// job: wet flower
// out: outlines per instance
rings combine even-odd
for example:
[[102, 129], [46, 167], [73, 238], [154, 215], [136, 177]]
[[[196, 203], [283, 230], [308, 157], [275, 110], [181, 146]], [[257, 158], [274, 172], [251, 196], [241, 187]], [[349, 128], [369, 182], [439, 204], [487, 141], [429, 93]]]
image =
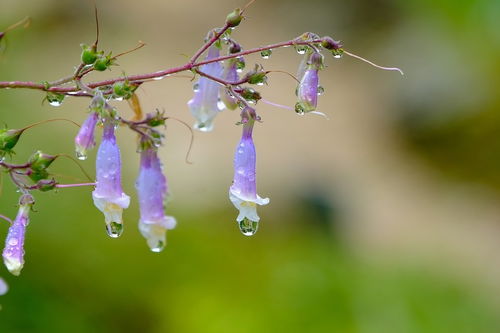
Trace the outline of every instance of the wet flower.
[[269, 199], [260, 197], [256, 191], [256, 152], [252, 137], [253, 126], [256, 118], [255, 111], [247, 106], [242, 112], [242, 116], [243, 130], [242, 137], [237, 147], [234, 160], [234, 177], [233, 182], [229, 190], [229, 197], [234, 206], [239, 210], [239, 214], [236, 219], [243, 234], [247, 236], [252, 236], [257, 231], [258, 223], [260, 219], [257, 213], [257, 205], [265, 205], [269, 203]]
[[175, 218], [165, 215], [165, 208], [164, 204], [168, 191], [166, 178], [162, 172], [162, 166], [160, 161], [154, 148], [146, 148], [141, 153], [140, 168], [139, 175], [136, 182], [136, 188], [138, 193], [140, 208], [140, 214], [139, 229], [141, 233], [146, 239], [148, 245], [153, 252], [158, 252], [162, 251], [166, 244], [166, 230], [175, 228], [176, 222]]
[[87, 118], [82, 125], [75, 139], [75, 147], [77, 158], [84, 161], [87, 157], [87, 150], [93, 148], [95, 144], [94, 133], [97, 122], [99, 118], [99, 112], [105, 107], [106, 103], [104, 98], [101, 92], [97, 91], [91, 102], [90, 107], [91, 112]]
[[295, 109], [297, 113], [302, 114], [316, 110], [318, 97], [319, 79], [318, 71], [323, 68], [323, 56], [319, 53], [312, 53], [310, 56], [300, 81], [297, 91], [298, 102], [296, 104]]
[[95, 127], [97, 123], [98, 119], [98, 113], [92, 112], [87, 118], [82, 125], [75, 139], [75, 149], [77, 158], [83, 160], [87, 158], [87, 150], [91, 149], [95, 145], [94, 134]]
[[[235, 82], [239, 79], [237, 71], [237, 65], [238, 59], [230, 59], [225, 62], [223, 67], [222, 78], [227, 81], [231, 82]], [[219, 91], [221, 101], [223, 102], [226, 108], [231, 110], [235, 110], [238, 106], [236, 97], [232, 96], [226, 87], [221, 86]]]
[[122, 211], [129, 206], [130, 201], [130, 197], [123, 192], [121, 182], [121, 168], [120, 151], [116, 142], [116, 138], [114, 133], [115, 129], [113, 122], [109, 119], [105, 121], [102, 140], [98, 150], [96, 161], [96, 186], [92, 194], [95, 206], [104, 213], [107, 232], [109, 236], [115, 238], [121, 235], [123, 229], [122, 220]]
[[[193, 128], [203, 131], [211, 131], [213, 128], [213, 120], [220, 111], [218, 104], [218, 98], [220, 85], [217, 83], [205, 77], [201, 77], [195, 85], [195, 96], [188, 102], [188, 106], [196, 121]], [[216, 77], [220, 77], [222, 70], [221, 63], [215, 62], [201, 66], [200, 70], [209, 75]], [[214, 45], [208, 49], [208, 53], [206, 60], [217, 58], [219, 55], [219, 49]]]
[[24, 265], [24, 255], [25, 253], [24, 248], [25, 234], [26, 228], [29, 222], [29, 213], [34, 202], [33, 198], [30, 194], [26, 194], [20, 197], [18, 214], [9, 229], [5, 243], [5, 247], [3, 251], [3, 257], [4, 263], [8, 270], [14, 275], [19, 275]]

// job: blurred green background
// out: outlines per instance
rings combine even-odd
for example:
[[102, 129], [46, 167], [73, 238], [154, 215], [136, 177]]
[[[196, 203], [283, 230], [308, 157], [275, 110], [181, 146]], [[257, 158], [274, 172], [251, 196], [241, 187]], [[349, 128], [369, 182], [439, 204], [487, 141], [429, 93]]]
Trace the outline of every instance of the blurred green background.
[[[311, 115], [304, 117], [260, 103], [258, 110], [264, 121], [256, 129], [259, 195], [271, 198], [271, 204], [260, 208], [261, 228], [253, 238], [241, 236], [234, 221], [237, 213], [226, 195], [232, 179], [232, 155], [239, 139], [238, 114], [226, 111], [217, 118], [213, 133], [196, 133], [191, 166], [183, 162], [190, 136], [184, 127], [169, 122], [162, 156], [172, 195], [167, 211], [180, 222], [168, 235], [169, 243], [163, 254], [151, 253], [137, 230], [138, 211], [135, 200], [125, 214], [125, 233], [117, 240], [107, 237], [102, 216], [93, 206], [88, 187], [36, 194], [37, 203], [26, 238], [26, 265], [20, 277], [12, 277], [2, 266], [0, 274], [9, 284], [10, 292], [0, 298], [0, 332], [500, 332], [500, 141], [496, 137], [500, 132], [500, 50], [499, 1], [401, 0], [312, 1], [258, 0], [248, 11], [248, 17], [233, 36], [246, 48], [289, 39], [308, 30], [342, 40], [346, 49], [384, 65], [401, 67], [407, 75], [380, 71], [351, 58], [327, 59], [328, 68], [320, 74], [325, 93], [320, 99], [320, 108], [331, 120]], [[121, 58], [112, 72], [93, 74], [90, 80], [157, 70], [181, 64], [199, 47], [208, 29], [222, 25], [227, 12], [244, 3], [224, 0], [111, 1], [98, 1], [101, 23], [101, 49], [118, 53], [134, 46], [140, 39], [148, 44], [144, 49]], [[53, 80], [70, 74], [78, 62], [81, 43], [93, 43], [94, 25], [91, 1], [66, 0], [3, 0], [0, 13], [0, 30], [28, 15], [34, 20], [29, 28], [12, 31], [0, 45], [0, 80]], [[43, 93], [25, 90], [0, 90], [0, 120], [16, 129], [39, 120], [64, 117], [83, 122], [88, 100], [73, 97], [57, 108], [42, 103]], [[193, 94], [189, 78], [173, 77], [144, 85], [138, 90], [145, 111], [164, 108], [168, 114], [192, 123], [186, 104]], [[35, 150], [72, 154], [75, 128], [65, 123], [52, 123], [29, 130], [19, 143], [15, 160], [22, 162]], [[124, 189], [133, 197], [138, 160], [133, 135], [122, 129], [118, 135], [122, 148]], [[287, 75], [271, 74], [268, 87], [260, 89], [267, 100], [293, 106], [295, 84]], [[265, 68], [295, 72], [301, 57], [290, 48], [275, 51], [268, 61], [257, 56], [247, 57], [247, 66], [262, 62]], [[18, 193], [4, 178], [0, 212], [14, 218]], [[51, 168], [63, 183], [84, 178], [71, 161], [60, 160]], [[123, 115], [132, 115], [126, 102], [113, 102]], [[82, 165], [92, 174], [94, 153]], [[1, 223], [0, 239], [6, 236], [7, 223]]]

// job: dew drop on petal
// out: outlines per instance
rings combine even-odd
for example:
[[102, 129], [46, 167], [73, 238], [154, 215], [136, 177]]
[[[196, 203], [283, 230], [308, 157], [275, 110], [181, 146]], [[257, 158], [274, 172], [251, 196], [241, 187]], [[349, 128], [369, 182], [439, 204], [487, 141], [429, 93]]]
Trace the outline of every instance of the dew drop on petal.
[[244, 220], [238, 222], [240, 231], [241, 231], [243, 235], [248, 236], [252, 236], [257, 232], [258, 228], [258, 222], [252, 221], [246, 218], [242, 219]]
[[116, 222], [110, 222], [112, 223], [106, 224], [106, 231], [109, 236], [113, 238], [118, 238], [123, 232], [123, 224]]

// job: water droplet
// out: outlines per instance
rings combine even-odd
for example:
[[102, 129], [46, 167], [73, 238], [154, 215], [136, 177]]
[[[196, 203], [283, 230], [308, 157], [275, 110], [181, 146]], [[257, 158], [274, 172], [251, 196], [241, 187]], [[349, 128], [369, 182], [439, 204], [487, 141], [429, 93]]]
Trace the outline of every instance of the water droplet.
[[244, 220], [238, 222], [240, 231], [241, 231], [243, 235], [247, 236], [251, 236], [255, 234], [257, 232], [258, 228], [258, 222], [252, 221], [246, 218], [242, 219]]
[[336, 54], [335, 53], [334, 58], [339, 59], [342, 57], [342, 54]]
[[197, 83], [193, 85], [193, 90], [194, 92], [198, 92], [199, 90], [199, 84]]
[[269, 59], [272, 53], [272, 50], [270, 49], [266, 50], [261, 51], [261, 57], [264, 59]]
[[116, 222], [110, 222], [112, 223], [106, 224], [106, 231], [109, 236], [113, 238], [118, 238], [123, 232], [123, 224]]
[[224, 110], [226, 106], [225, 105], [223, 101], [219, 98], [217, 103], [217, 107], [219, 111], [220, 111]]
[[115, 97], [114, 99], [117, 101], [123, 101], [123, 97]]
[[153, 252], [158, 253], [162, 251], [165, 247], [166, 243], [160, 240], [155, 244], [157, 245], [153, 246], [150, 246], [150, 250]]
[[305, 113], [305, 109], [301, 103], [299, 102], [298, 101], [295, 105], [295, 112], [300, 115], [304, 115]]
[[87, 157], [86, 153], [78, 151], [76, 151], [76, 155], [77, 159], [82, 160], [86, 160], [87, 158]]
[[62, 105], [62, 101], [56, 100], [51, 100], [53, 101], [49, 101], [49, 103], [51, 106], [58, 107]]
[[317, 94], [320, 95], [322, 95], [324, 92], [324, 88], [322, 86], [318, 86], [317, 90]]
[[295, 48], [298, 54], [302, 55], [306, 53], [308, 49], [308, 46], [304, 45], [296, 45]]
[[18, 243], [18, 239], [16, 238], [11, 238], [10, 240], [9, 238], [8, 245], [13, 246], [17, 245]]

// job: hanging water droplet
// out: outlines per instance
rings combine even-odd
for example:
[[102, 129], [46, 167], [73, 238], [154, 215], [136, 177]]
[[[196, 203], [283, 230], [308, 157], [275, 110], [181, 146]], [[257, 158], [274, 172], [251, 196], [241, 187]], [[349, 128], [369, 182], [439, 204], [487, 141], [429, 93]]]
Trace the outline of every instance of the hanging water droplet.
[[162, 251], [165, 247], [166, 243], [160, 240], [153, 246], [150, 245], [150, 250], [153, 252], [158, 253]]
[[243, 235], [247, 236], [251, 236], [255, 234], [257, 232], [258, 228], [258, 222], [249, 220], [250, 219], [244, 218], [243, 220], [238, 222], [240, 231], [241, 231]]
[[193, 85], [193, 90], [194, 92], [198, 92], [199, 90], [199, 84], [197, 83]]
[[118, 238], [123, 232], [123, 224], [116, 222], [110, 222], [112, 223], [106, 224], [106, 231], [109, 236], [113, 238]]
[[224, 110], [226, 106], [223, 101], [219, 98], [217, 103], [217, 107], [219, 111], [220, 111]]
[[296, 45], [295, 48], [298, 54], [302, 55], [305, 54], [308, 49], [308, 46], [304, 45]]
[[324, 92], [324, 88], [322, 86], [318, 86], [317, 90], [317, 94], [320, 95], [322, 95]]
[[78, 151], [76, 151], [76, 155], [77, 159], [82, 160], [86, 160], [87, 158], [87, 157], [86, 153]]
[[305, 113], [305, 109], [303, 105], [301, 104], [303, 103], [297, 102], [295, 105], [295, 112], [300, 115], [304, 115]]
[[58, 107], [62, 105], [62, 102], [58, 100], [51, 100], [53, 101], [49, 101], [49, 103], [51, 106]]
[[269, 59], [272, 53], [272, 50], [270, 49], [266, 50], [261, 51], [261, 57], [264, 59]]
[[241, 73], [245, 67], [245, 62], [244, 58], [240, 57], [239, 57], [236, 62], [236, 64], [235, 62], [236, 68], [238, 73]]

